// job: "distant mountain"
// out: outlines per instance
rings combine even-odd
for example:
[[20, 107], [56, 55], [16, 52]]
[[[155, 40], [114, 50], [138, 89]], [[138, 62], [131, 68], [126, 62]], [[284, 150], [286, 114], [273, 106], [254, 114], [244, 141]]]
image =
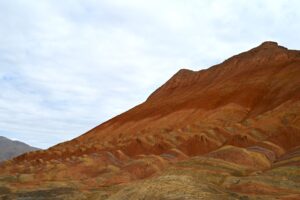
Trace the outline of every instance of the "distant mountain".
[[20, 155], [27, 152], [31, 151], [38, 150], [38, 148], [32, 147], [26, 144], [19, 141], [14, 141], [2, 136], [0, 136], [0, 162]]

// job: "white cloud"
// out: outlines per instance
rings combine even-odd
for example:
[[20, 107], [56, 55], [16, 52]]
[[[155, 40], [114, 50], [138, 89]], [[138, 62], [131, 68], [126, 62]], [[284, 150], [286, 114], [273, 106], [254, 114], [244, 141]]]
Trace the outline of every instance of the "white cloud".
[[38, 147], [46, 147], [72, 138], [145, 100], [149, 94], [182, 67], [199, 70], [220, 62], [230, 56], [253, 47], [265, 40], [275, 40], [288, 47], [295, 48], [300, 46], [297, 34], [300, 30], [298, 23], [300, 17], [297, 9], [300, 5], [297, 1], [258, 1], [241, 1], [225, 0], [203, 1], [176, 1], [172, 0], [154, 1], [126, 1], [120, 0], [108, 1], [85, 0], [87, 1], [71, 0], [61, 1], [55, 0], [35, 1], [31, 0], [0, 1], [0, 135], [21, 140]]

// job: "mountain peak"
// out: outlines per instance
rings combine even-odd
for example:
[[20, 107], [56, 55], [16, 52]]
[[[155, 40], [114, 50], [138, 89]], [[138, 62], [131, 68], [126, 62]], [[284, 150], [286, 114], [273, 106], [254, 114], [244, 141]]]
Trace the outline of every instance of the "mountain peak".
[[281, 46], [276, 42], [272, 41], [266, 41], [254, 48], [249, 50], [250, 51], [243, 52], [228, 59], [224, 61], [224, 64], [231, 65], [229, 66], [236, 68], [233, 70], [237, 71], [237, 66], [243, 67], [240, 69], [248, 69], [253, 68], [256, 66], [263, 66], [261, 65], [267, 66], [271, 65], [276, 66], [286, 62], [288, 62], [295, 59], [295, 58], [299, 59], [299, 51], [293, 51], [288, 49], [288, 48]]
[[260, 46], [261, 47], [265, 47], [269, 48], [272, 47], [270, 48], [277, 47], [279, 46], [277, 42], [271, 41], [267, 41], [263, 42]]
[[255, 48], [256, 49], [266, 49], [270, 50], [271, 49], [281, 49], [288, 50], [286, 47], [280, 46], [277, 42], [273, 41], [266, 41], [262, 43], [262, 44]]
[[13, 140], [11, 140], [5, 137], [1, 136], [0, 137], [0, 162], [5, 160], [10, 159], [14, 157], [30, 151], [38, 150], [37, 148], [33, 147], [19, 141]]
[[[196, 88], [200, 85], [203, 87], [207, 87], [210, 85], [217, 83], [222, 80], [225, 81], [237, 76], [248, 76], [248, 74], [257, 71], [261, 71], [262, 69], [271, 71], [281, 68], [287, 64], [295, 61], [299, 61], [300, 55], [300, 51], [293, 50], [289, 50], [288, 48], [281, 46], [276, 42], [272, 41], [265, 41], [258, 46], [229, 58], [223, 62], [214, 66], [209, 69], [197, 71], [193, 71], [188, 69], [181, 69], [173, 76], [161, 87], [149, 96], [148, 100], [151, 99], [161, 99], [164, 97], [169, 99], [171, 94], [174, 95], [177, 91], [179, 96], [185, 92], [186, 92], [186, 86]], [[179, 92], [178, 93], [180, 87], [183, 91]], [[201, 91], [198, 89], [194, 91]]]

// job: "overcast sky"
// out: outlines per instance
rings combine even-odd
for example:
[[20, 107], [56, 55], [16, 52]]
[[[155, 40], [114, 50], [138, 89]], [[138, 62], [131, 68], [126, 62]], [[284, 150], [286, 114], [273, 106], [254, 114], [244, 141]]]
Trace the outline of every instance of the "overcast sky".
[[253, 0], [212, 0], [208, 1], [194, 0], [160, 0], [136, 1], [124, 0], [0, 0], [0, 135], [19, 140], [40, 148], [47, 148], [53, 145], [73, 138], [116, 115], [121, 113], [142, 102], [156, 89], [181, 68], [199, 70], [221, 62], [228, 57], [256, 46], [266, 40], [274, 40], [284, 46], [294, 49], [300, 49], [300, 22], [299, 1]]

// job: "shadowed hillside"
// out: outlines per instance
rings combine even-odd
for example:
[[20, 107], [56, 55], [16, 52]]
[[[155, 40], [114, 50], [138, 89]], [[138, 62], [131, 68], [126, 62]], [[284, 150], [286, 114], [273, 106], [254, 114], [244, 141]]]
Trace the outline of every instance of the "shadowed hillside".
[[0, 162], [20, 155], [27, 152], [31, 151], [38, 150], [38, 148], [32, 147], [24, 143], [18, 141], [14, 141], [10, 140], [9, 139], [2, 136], [0, 136]]

